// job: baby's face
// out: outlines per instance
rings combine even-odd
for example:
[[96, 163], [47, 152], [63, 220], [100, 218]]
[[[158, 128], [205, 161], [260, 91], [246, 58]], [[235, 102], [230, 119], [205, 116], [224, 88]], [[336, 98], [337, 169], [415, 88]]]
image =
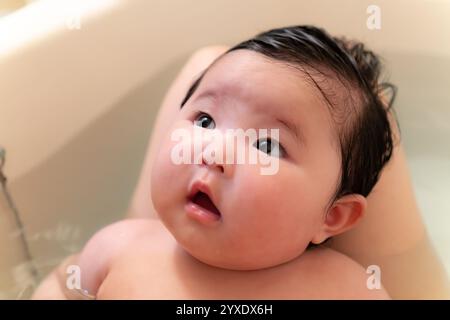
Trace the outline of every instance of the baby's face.
[[[266, 268], [286, 262], [300, 255], [317, 234], [324, 222], [326, 208], [335, 190], [340, 175], [340, 160], [336, 136], [327, 106], [320, 99], [318, 91], [311, 86], [300, 72], [279, 62], [268, 61], [263, 55], [247, 50], [237, 50], [223, 56], [205, 75], [195, 92], [173, 120], [172, 127], [167, 129], [167, 136], [162, 143], [154, 165], [152, 176], [152, 199], [160, 218], [182, 247], [195, 257], [204, 262], [219, 267], [244, 270]], [[226, 129], [263, 129], [279, 129], [279, 149], [273, 140], [271, 151], [264, 137], [258, 137], [259, 141], [246, 141], [246, 146], [255, 150], [263, 157], [272, 157], [278, 160], [277, 172], [269, 175], [261, 174], [261, 163], [212, 163], [208, 162], [176, 164], [173, 160], [173, 150], [180, 142], [173, 139], [172, 132], [183, 130], [193, 135], [194, 130], [219, 132], [225, 134]], [[200, 150], [205, 150], [209, 142], [193, 140], [189, 146], [200, 145]], [[209, 195], [210, 200], [195, 195], [197, 188]], [[211, 208], [210, 199], [221, 214], [207, 213]]]

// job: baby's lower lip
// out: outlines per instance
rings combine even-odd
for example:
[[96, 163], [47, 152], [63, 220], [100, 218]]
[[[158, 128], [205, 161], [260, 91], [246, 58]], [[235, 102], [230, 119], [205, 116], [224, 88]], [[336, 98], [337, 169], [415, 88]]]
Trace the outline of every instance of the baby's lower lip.
[[194, 203], [190, 200], [189, 199], [185, 205], [185, 210], [188, 216], [193, 219], [205, 225], [211, 226], [216, 225], [221, 220], [221, 216], [214, 213]]

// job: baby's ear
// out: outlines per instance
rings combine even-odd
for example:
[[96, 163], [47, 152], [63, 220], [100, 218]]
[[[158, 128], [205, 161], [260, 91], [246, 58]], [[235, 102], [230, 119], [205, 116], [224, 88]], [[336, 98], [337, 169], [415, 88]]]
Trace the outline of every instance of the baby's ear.
[[356, 225], [359, 220], [363, 217], [367, 203], [366, 198], [358, 194], [351, 194], [342, 197], [335, 201], [327, 213], [324, 221], [319, 230], [310, 241], [315, 244], [320, 244], [328, 238], [342, 233], [350, 229]]

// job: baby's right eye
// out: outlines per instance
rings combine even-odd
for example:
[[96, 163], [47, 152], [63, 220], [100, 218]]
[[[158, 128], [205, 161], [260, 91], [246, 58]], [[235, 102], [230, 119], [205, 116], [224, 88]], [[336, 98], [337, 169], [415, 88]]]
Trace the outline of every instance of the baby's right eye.
[[208, 129], [214, 129], [215, 127], [215, 123], [211, 116], [205, 113], [200, 113], [196, 118], [195, 117], [194, 124], [200, 127]]

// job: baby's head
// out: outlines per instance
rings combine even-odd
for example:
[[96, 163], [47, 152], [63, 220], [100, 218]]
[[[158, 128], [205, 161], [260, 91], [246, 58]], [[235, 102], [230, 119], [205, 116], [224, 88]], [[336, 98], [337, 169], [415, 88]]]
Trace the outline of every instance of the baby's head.
[[[331, 37], [323, 30], [309, 26], [297, 26], [268, 31], [235, 46], [215, 60], [191, 86], [160, 148], [152, 173], [152, 200], [161, 220], [183, 248], [199, 260], [218, 267], [243, 270], [259, 269], [274, 266], [296, 258], [311, 244], [320, 244], [329, 238], [351, 229], [364, 214], [367, 196], [375, 185], [382, 169], [391, 156], [393, 145], [388, 117], [388, 105], [381, 101], [381, 91], [393, 86], [379, 82], [380, 60], [361, 44]], [[206, 161], [202, 152], [207, 149], [209, 142], [188, 139], [183, 143], [192, 149], [199, 148], [201, 161], [180, 164], [173, 161], [174, 149], [179, 147], [172, 133], [180, 130], [194, 135], [195, 130], [224, 133], [230, 129], [251, 129], [278, 129], [278, 137], [258, 136], [254, 141], [246, 140], [244, 144], [257, 151], [261, 156], [278, 160], [277, 173], [269, 175], [261, 174], [261, 164], [211, 161]]]

